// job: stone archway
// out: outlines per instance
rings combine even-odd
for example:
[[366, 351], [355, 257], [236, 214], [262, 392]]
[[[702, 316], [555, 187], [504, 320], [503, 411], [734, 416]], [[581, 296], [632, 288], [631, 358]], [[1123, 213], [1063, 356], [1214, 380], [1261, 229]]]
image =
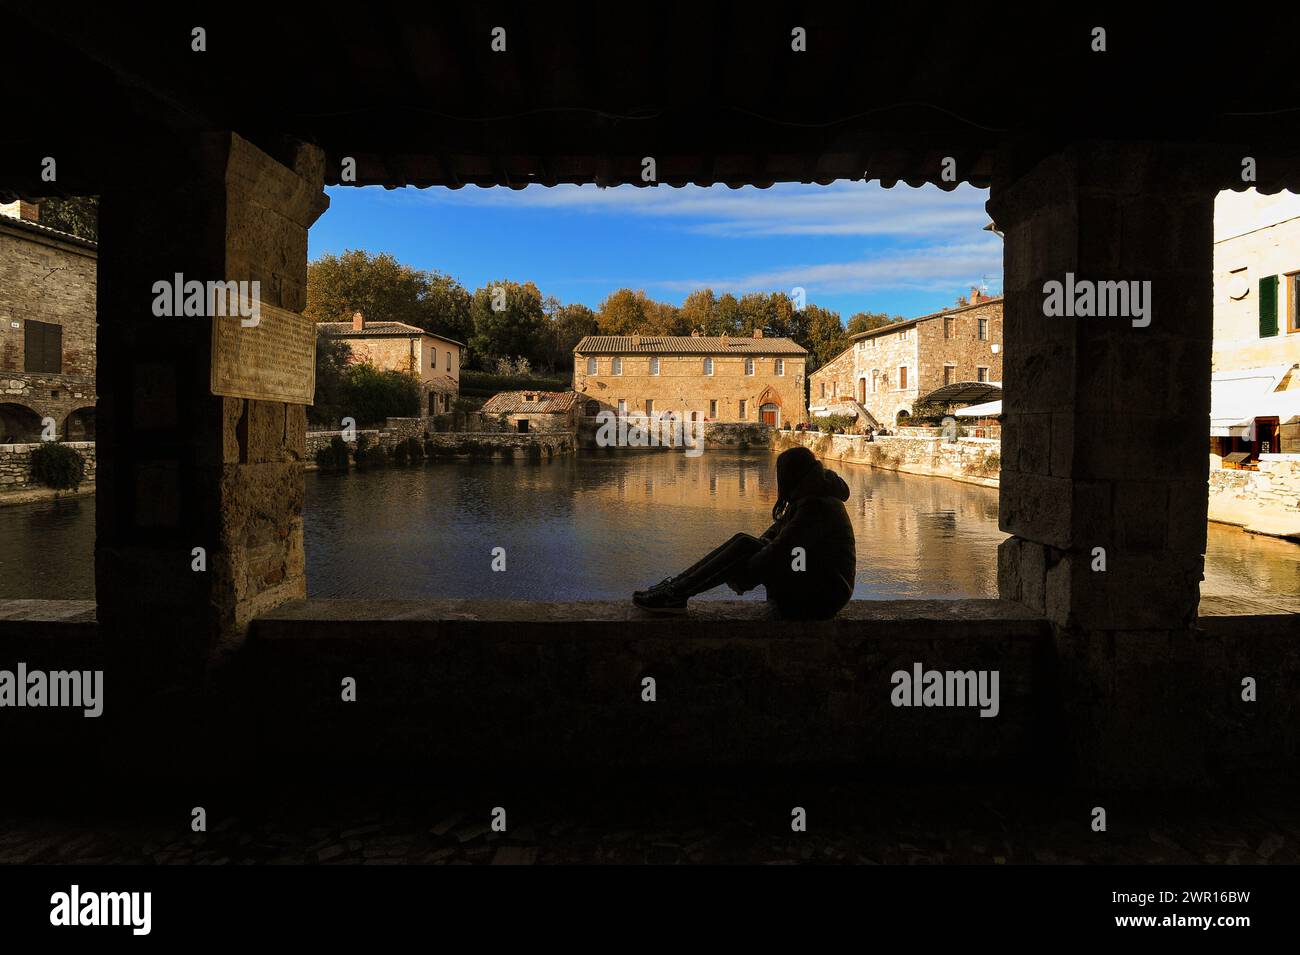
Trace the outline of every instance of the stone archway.
[[72, 410], [65, 418], [62, 427], [63, 441], [83, 441], [94, 442], [96, 432], [96, 408], [92, 406], [86, 406]]
[[0, 444], [21, 443], [35, 443], [41, 441], [42, 418], [38, 412], [26, 405], [10, 402], [0, 404]]

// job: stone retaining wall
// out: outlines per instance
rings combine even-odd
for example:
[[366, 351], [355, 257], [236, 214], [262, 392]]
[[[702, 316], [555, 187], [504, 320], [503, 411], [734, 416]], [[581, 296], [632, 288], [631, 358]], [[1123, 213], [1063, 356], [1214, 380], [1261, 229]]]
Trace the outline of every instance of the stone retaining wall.
[[[31, 473], [31, 454], [40, 447], [40, 443], [0, 445], [0, 492], [43, 487], [33, 480]], [[82, 486], [93, 485], [95, 480], [96, 465], [95, 442], [63, 442], [68, 446], [80, 452], [85, 460], [85, 479]]]
[[807, 447], [823, 460], [866, 465], [901, 472], [945, 477], [992, 487], [998, 486], [1000, 469], [1000, 440], [987, 438], [962, 438], [951, 444], [938, 437], [902, 436], [880, 436], [869, 442], [864, 435], [836, 434], [832, 435], [809, 432], [778, 431], [775, 448], [781, 450], [801, 445]]
[[[358, 437], [365, 435], [371, 446], [379, 445], [391, 452], [398, 443], [412, 437], [431, 444], [449, 455], [493, 456], [507, 453], [528, 456], [535, 447], [537, 454], [547, 458], [574, 452], [577, 444], [573, 432], [429, 432], [426, 438], [422, 423], [429, 419], [388, 419], [388, 423], [397, 425], [380, 430], [368, 429], [356, 431]], [[309, 432], [307, 436], [305, 469], [316, 470], [316, 452], [330, 445], [333, 438], [343, 436], [341, 431]]]
[[1300, 454], [1267, 454], [1260, 457], [1257, 471], [1230, 469], [1222, 469], [1216, 456], [1212, 456], [1209, 477], [1209, 518], [1213, 521], [1238, 525], [1253, 532], [1300, 539]]
[[[743, 422], [703, 422], [705, 449], [763, 449], [772, 447], [775, 429], [766, 424]], [[581, 417], [579, 421], [578, 439], [580, 448], [590, 449], [597, 447], [596, 437], [602, 423], [596, 417]]]

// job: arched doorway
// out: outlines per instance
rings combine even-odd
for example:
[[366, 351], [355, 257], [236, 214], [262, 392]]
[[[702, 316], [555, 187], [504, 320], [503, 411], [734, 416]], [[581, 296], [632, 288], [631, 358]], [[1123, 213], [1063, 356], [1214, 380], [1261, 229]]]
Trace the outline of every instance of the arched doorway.
[[93, 442], [95, 438], [96, 409], [89, 406], [73, 410], [65, 419], [63, 429], [63, 437], [65, 441], [84, 441]]
[[780, 415], [781, 411], [780, 406], [774, 403], [763, 403], [759, 409], [759, 417], [761, 423], [777, 428], [780, 424]]
[[41, 441], [42, 422], [41, 417], [32, 409], [24, 405], [12, 403], [0, 403], [0, 443], [6, 444], [19, 443], [35, 443]]

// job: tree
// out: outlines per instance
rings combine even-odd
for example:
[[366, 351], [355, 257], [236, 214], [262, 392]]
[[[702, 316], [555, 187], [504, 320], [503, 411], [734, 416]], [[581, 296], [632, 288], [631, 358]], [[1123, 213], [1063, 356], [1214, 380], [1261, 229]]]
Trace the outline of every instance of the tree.
[[315, 381], [315, 402], [308, 409], [308, 418], [311, 423], [329, 428], [338, 428], [342, 417], [346, 414], [344, 406], [352, 356], [348, 342], [318, 334], [316, 346]]
[[428, 287], [428, 280], [424, 273], [402, 264], [389, 254], [383, 253], [372, 256], [363, 250], [347, 250], [340, 256], [327, 254], [308, 265], [307, 300], [304, 314], [318, 322], [350, 321], [354, 312], [361, 311], [368, 322], [400, 322], [424, 328], [429, 316], [423, 298]]
[[436, 271], [424, 273], [426, 284], [421, 300], [425, 313], [424, 319], [416, 324], [433, 333], [467, 344], [473, 334], [473, 320], [471, 314], [471, 296], [458, 281], [446, 274]]
[[857, 312], [851, 317], [847, 325], [847, 333], [851, 335], [875, 329], [890, 324], [891, 322], [904, 320], [902, 316], [895, 316], [891, 317], [886, 313]]
[[547, 321], [541, 293], [535, 284], [499, 280], [476, 290], [472, 298], [470, 309], [473, 325], [473, 334], [469, 343], [478, 367], [486, 370], [494, 367], [500, 357], [515, 359], [523, 355], [535, 364], [545, 344]]
[[717, 300], [712, 289], [707, 288], [693, 291], [688, 295], [680, 309], [681, 320], [687, 334], [697, 330], [704, 334], [712, 334], [706, 330], [716, 326]]
[[90, 241], [98, 242], [98, 197], [74, 197], [70, 198], [47, 198], [39, 202], [38, 223], [49, 228], [72, 234]]
[[848, 346], [848, 338], [839, 314], [819, 306], [810, 304], [805, 307], [802, 314], [806, 323], [806, 334], [803, 341], [796, 340], [810, 351], [809, 373], [832, 359]]
[[623, 288], [613, 292], [601, 303], [597, 312], [597, 319], [600, 333], [604, 335], [629, 335], [643, 331], [647, 322], [646, 308], [648, 301], [644, 292]]
[[599, 334], [598, 320], [595, 312], [584, 304], [575, 304], [560, 306], [549, 312], [541, 358], [543, 365], [553, 371], [572, 372], [573, 349], [583, 337]]

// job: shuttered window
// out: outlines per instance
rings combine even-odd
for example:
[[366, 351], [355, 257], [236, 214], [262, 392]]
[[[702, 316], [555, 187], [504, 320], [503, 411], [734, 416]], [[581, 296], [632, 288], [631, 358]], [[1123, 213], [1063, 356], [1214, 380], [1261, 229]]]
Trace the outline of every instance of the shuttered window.
[[28, 320], [24, 324], [24, 371], [30, 373], [62, 373], [62, 325]]
[[1278, 286], [1278, 275], [1264, 277], [1259, 280], [1259, 334], [1261, 338], [1276, 336], [1278, 331], [1277, 310]]

